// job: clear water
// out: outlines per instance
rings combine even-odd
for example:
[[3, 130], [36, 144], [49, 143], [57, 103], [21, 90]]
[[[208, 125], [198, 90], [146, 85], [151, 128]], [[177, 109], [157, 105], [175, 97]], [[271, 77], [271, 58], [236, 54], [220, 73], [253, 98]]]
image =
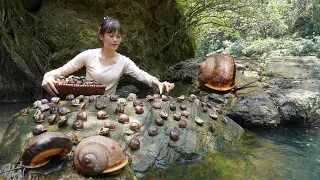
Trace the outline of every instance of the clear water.
[[[320, 179], [320, 130], [317, 128], [309, 129], [290, 127], [284, 127], [275, 129], [266, 129], [256, 128], [246, 129], [246, 133], [240, 143], [207, 155], [201, 161], [185, 164], [176, 164], [152, 168], [149, 172], [143, 179], [148, 180], [158, 180], [162, 179], [171, 180], [188, 180], [199, 179], [204, 180], [219, 179], [226, 180], [233, 179], [242, 180], [258, 179], [256, 180], [271, 179], [277, 179], [316, 180]], [[19, 112], [19, 110], [25, 107], [31, 106], [33, 102], [25, 102], [23, 103], [10, 103], [0, 104], [0, 141], [5, 131], [12, 115]]]

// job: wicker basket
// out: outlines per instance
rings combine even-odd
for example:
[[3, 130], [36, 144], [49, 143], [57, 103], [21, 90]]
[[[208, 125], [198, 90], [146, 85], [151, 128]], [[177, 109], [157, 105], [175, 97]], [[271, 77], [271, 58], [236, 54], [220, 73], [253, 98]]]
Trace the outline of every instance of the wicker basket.
[[70, 84], [66, 84], [54, 83], [55, 86], [59, 93], [58, 96], [64, 97], [69, 94], [72, 94], [76, 96], [83, 95], [87, 96], [94, 95], [103, 95], [105, 91], [106, 85], [86, 85]]

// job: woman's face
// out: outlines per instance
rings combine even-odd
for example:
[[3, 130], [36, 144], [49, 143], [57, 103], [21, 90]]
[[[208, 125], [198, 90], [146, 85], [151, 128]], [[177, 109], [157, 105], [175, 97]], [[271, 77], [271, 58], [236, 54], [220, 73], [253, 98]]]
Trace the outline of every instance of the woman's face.
[[99, 39], [103, 41], [104, 48], [106, 48], [110, 50], [117, 50], [120, 44], [122, 39], [122, 35], [117, 31], [110, 33], [104, 33], [104, 35], [99, 34]]

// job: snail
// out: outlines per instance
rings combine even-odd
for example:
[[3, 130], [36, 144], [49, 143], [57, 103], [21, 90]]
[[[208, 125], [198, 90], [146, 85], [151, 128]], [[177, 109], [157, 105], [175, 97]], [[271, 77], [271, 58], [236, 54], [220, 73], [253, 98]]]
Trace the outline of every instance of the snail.
[[161, 107], [161, 102], [155, 101], [157, 102], [152, 103], [152, 106], [156, 109], [160, 109]]
[[28, 115], [28, 108], [24, 108], [20, 110], [19, 113], [21, 116], [25, 116]]
[[116, 112], [117, 114], [120, 113], [124, 113], [124, 106], [122, 105], [118, 105], [115, 110], [115, 114]]
[[136, 150], [140, 148], [140, 142], [139, 138], [135, 136], [136, 137], [134, 137], [130, 140], [130, 144], [129, 145], [131, 149], [132, 150]]
[[126, 106], [127, 104], [126, 99], [122, 98], [120, 98], [117, 100], [117, 104], [122, 106]]
[[160, 131], [158, 127], [154, 126], [150, 126], [148, 129], [148, 135], [151, 136], [156, 136], [159, 132]]
[[135, 109], [136, 114], [143, 114], [144, 112], [143, 106], [139, 105], [137, 105], [134, 107]]
[[170, 108], [171, 111], [175, 111], [176, 109], [175, 103], [171, 103], [169, 104]]
[[72, 148], [73, 144], [71, 140], [62, 133], [58, 132], [46, 132], [42, 134], [41, 134], [30, 140], [24, 149], [23, 153], [22, 154], [22, 158], [21, 165], [26, 168], [37, 168], [42, 166], [48, 163], [51, 156], [64, 156], [70, 152]]
[[118, 122], [124, 124], [129, 122], [129, 116], [126, 114], [120, 114], [118, 117]]
[[69, 132], [64, 135], [69, 138], [74, 144], [77, 144], [78, 143], [78, 139], [77, 135], [73, 132]]
[[163, 126], [164, 125], [164, 121], [163, 118], [159, 117], [158, 117], [156, 118], [155, 119], [155, 123], [159, 126]]
[[110, 131], [114, 131], [115, 129], [115, 125], [113, 121], [109, 120], [105, 120], [102, 124], [102, 127], [107, 128], [109, 128]]
[[44, 118], [45, 118], [44, 114], [41, 114], [33, 116], [35, 123], [40, 123], [44, 122]]
[[51, 103], [58, 104], [59, 104], [60, 100], [60, 98], [58, 97], [52, 97], [51, 99]]
[[134, 107], [138, 105], [143, 106], [143, 101], [139, 99], [137, 99], [133, 101], [133, 105]]
[[72, 128], [75, 130], [82, 130], [84, 128], [84, 124], [83, 120], [78, 120], [80, 119], [76, 120], [75, 120], [72, 125]]
[[186, 128], [187, 124], [187, 121], [184, 119], [183, 119], [179, 121], [179, 127], [182, 128]]
[[32, 131], [33, 135], [38, 135], [47, 131], [47, 129], [45, 125], [41, 124], [37, 124], [33, 129]]
[[117, 101], [119, 98], [119, 96], [117, 95], [110, 95], [110, 101], [113, 102]]
[[180, 107], [181, 110], [187, 110], [187, 108], [186, 104], [181, 104]]
[[59, 128], [67, 126], [68, 122], [67, 124], [68, 120], [68, 117], [64, 117], [58, 122], [58, 126]]
[[60, 116], [64, 116], [69, 112], [71, 111], [69, 109], [65, 107], [61, 107], [60, 109], [59, 107], [59, 114]]
[[209, 128], [210, 128], [211, 132], [214, 133], [215, 132], [217, 128], [216, 128], [215, 124], [211, 124]]
[[76, 120], [82, 120], [86, 121], [87, 119], [87, 113], [85, 111], [81, 111], [77, 113]]
[[197, 124], [201, 126], [202, 124], [203, 126], [204, 122], [201, 118], [197, 117], [195, 117], [195, 120]]
[[168, 114], [165, 110], [161, 110], [160, 112], [160, 116], [163, 120], [167, 120], [168, 116]]
[[173, 114], [173, 119], [179, 121], [181, 118], [181, 114], [177, 112]]
[[171, 129], [170, 132], [170, 137], [173, 141], [177, 141], [179, 138], [179, 133], [177, 129]]
[[141, 125], [140, 121], [135, 120], [131, 120], [133, 121], [130, 121], [130, 129], [133, 131], [139, 131], [140, 130], [142, 125]]
[[49, 108], [50, 115], [51, 114], [55, 114], [59, 112], [59, 107], [55, 106], [53, 106]]
[[103, 109], [107, 106], [104, 102], [100, 101], [101, 102], [97, 102], [95, 106], [96, 109], [98, 110], [102, 110]]
[[70, 101], [74, 99], [76, 97], [72, 94], [68, 94], [65, 98], [66, 101]]
[[97, 175], [103, 173], [111, 173], [119, 170], [125, 166], [129, 162], [125, 155], [122, 151], [121, 148], [117, 142], [107, 137], [103, 136], [92, 136], [82, 139], [82, 140], [75, 149], [74, 154], [73, 162], [75, 167], [78, 172], [85, 176], [92, 176]]
[[76, 98], [75, 98], [71, 100], [71, 105], [74, 106], [78, 106], [80, 103], [80, 99]]
[[137, 99], [137, 95], [133, 93], [129, 93], [128, 97], [127, 98], [128, 101], [135, 101]]
[[55, 114], [51, 114], [53, 115], [48, 116], [47, 120], [48, 120], [49, 125], [53, 125], [55, 122], [57, 118], [57, 115]]
[[166, 95], [161, 95], [162, 102], [163, 101], [165, 102], [169, 100], [169, 97]]
[[84, 111], [85, 109], [86, 103], [84, 102], [80, 103], [78, 106], [78, 110], [80, 111]]
[[210, 112], [209, 115], [213, 120], [217, 120], [218, 118], [218, 116], [216, 112]]
[[186, 117], [184, 118], [188, 118], [189, 114], [190, 113], [186, 110], [182, 110], [184, 111], [181, 111], [181, 116]]
[[102, 110], [101, 110], [97, 112], [97, 119], [106, 119], [108, 117], [108, 113], [106, 111]]

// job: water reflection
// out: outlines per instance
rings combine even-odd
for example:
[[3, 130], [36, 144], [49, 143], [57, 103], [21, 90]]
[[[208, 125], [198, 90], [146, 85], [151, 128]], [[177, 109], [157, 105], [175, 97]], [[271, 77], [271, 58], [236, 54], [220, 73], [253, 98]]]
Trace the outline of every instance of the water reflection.
[[[144, 179], [147, 180], [168, 179], [172, 180], [191, 179], [220, 179], [224, 180], [235, 179], [300, 179], [318, 179], [320, 176], [319, 158], [315, 158], [320, 154], [319, 148], [320, 139], [318, 133], [310, 134], [282, 129], [274, 130], [261, 130], [257, 129], [248, 131], [247, 129], [242, 141], [238, 144], [208, 155], [202, 160], [198, 162], [190, 164], [175, 164], [165, 169], [152, 169]], [[311, 148], [311, 146], [316, 146], [316, 148]], [[307, 145], [309, 142], [310, 146]]]

